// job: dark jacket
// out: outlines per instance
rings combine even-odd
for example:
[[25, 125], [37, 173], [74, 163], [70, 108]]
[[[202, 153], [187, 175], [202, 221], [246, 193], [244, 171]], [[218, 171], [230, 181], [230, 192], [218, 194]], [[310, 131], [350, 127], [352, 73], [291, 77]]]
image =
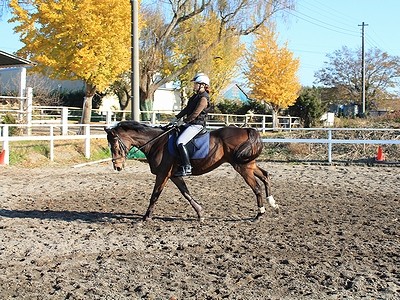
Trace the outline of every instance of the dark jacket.
[[189, 98], [187, 106], [179, 113], [175, 116], [179, 119], [185, 116], [184, 122], [191, 124], [201, 125], [205, 126], [206, 120], [207, 115], [210, 110], [210, 104], [209, 95], [206, 91], [202, 93], [193, 95]]

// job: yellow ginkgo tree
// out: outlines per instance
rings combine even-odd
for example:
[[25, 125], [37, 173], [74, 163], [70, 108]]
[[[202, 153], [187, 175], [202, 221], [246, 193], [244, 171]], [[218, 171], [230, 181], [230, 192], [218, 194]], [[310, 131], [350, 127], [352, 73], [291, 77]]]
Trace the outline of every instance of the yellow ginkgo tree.
[[110, 0], [99, 1], [95, 0], [33, 0], [24, 5], [17, 0], [11, 0], [10, 3], [14, 16], [10, 21], [19, 23], [14, 30], [20, 34], [24, 47], [18, 51], [19, 55], [29, 58], [37, 63], [36, 70], [50, 77], [58, 79], [79, 79], [84, 81], [86, 85], [82, 123], [90, 123], [92, 99], [96, 91], [102, 91], [115, 81], [119, 75], [130, 68], [130, 6], [129, 1]]
[[262, 26], [259, 31], [256, 39], [254, 43], [254, 48], [252, 53], [249, 58], [249, 69], [246, 75], [250, 85], [251, 91], [251, 96], [255, 99], [269, 104], [273, 110], [273, 116], [274, 127], [276, 127], [277, 115], [281, 109], [285, 109], [295, 103], [301, 88], [301, 86], [297, 76], [297, 72], [299, 67], [299, 59], [293, 57], [293, 53], [288, 49], [286, 44], [281, 47], [278, 45], [276, 33], [274, 32], [273, 27]]
[[220, 22], [216, 14], [212, 12], [205, 18], [198, 16], [193, 18], [180, 26], [177, 30], [182, 33], [176, 35], [173, 51], [174, 55], [171, 60], [176, 67], [183, 68], [196, 52], [199, 52], [197, 61], [191, 65], [187, 72], [179, 76], [179, 78], [183, 86], [192, 86], [189, 82], [193, 77], [193, 75], [199, 72], [204, 72], [210, 77], [212, 90], [210, 99], [214, 104], [219, 96], [219, 92], [223, 90], [232, 80], [234, 76], [238, 73], [237, 63], [244, 53], [244, 46], [240, 41], [240, 37], [236, 35], [227, 36], [226, 32], [224, 34], [227, 38], [219, 40], [209, 37], [216, 35], [213, 33], [220, 32]]

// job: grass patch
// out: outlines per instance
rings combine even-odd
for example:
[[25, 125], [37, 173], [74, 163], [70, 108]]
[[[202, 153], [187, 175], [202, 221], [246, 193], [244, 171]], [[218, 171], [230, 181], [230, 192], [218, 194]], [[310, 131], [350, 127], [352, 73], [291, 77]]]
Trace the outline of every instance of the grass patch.
[[84, 141], [82, 140], [54, 141], [54, 161], [50, 161], [50, 141], [32, 141], [10, 142], [10, 165], [28, 167], [38, 167], [49, 164], [64, 165], [68, 165], [110, 158], [111, 156], [107, 141], [104, 139], [92, 139], [90, 148], [91, 154], [90, 160], [84, 157]]

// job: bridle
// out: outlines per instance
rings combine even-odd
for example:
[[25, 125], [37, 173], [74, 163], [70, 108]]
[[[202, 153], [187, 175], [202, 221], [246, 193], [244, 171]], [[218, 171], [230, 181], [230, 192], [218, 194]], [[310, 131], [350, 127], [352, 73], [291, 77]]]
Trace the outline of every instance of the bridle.
[[128, 148], [125, 144], [121, 138], [118, 134], [114, 132], [115, 133], [115, 137], [118, 143], [119, 148], [121, 149], [124, 154], [123, 156], [116, 157], [112, 159], [112, 162], [115, 163], [116, 161], [117, 160], [122, 158], [126, 159], [127, 156], [129, 152], [132, 147], [128, 149]]

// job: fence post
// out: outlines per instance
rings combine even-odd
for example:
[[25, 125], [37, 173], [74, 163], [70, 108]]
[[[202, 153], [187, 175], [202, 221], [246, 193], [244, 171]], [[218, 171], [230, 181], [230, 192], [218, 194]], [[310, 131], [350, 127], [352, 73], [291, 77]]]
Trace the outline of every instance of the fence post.
[[52, 125], [50, 125], [50, 161], [54, 161], [54, 126]]
[[4, 159], [4, 163], [5, 165], [9, 165], [9, 139], [8, 141], [9, 135], [9, 127], [8, 125], [4, 125], [2, 128], [2, 135], [4, 139], [2, 149], [5, 153]]
[[32, 87], [28, 87], [27, 89], [26, 98], [26, 112], [27, 126], [28, 124], [27, 130], [27, 134], [30, 135], [32, 134], [32, 123], [33, 99], [33, 91]]
[[85, 156], [88, 160], [90, 157], [90, 125], [85, 125], [84, 129], [85, 137]]
[[262, 133], [264, 134], [266, 130], [265, 131], [266, 123], [266, 117], [264, 114], [262, 117]]
[[328, 129], [328, 162], [331, 163], [332, 163], [332, 130], [330, 129]]
[[62, 114], [61, 118], [62, 124], [62, 135], [68, 135], [68, 107], [62, 107]]
[[107, 110], [106, 115], [106, 125], [110, 125], [112, 122], [112, 114], [113, 114], [111, 110]]

